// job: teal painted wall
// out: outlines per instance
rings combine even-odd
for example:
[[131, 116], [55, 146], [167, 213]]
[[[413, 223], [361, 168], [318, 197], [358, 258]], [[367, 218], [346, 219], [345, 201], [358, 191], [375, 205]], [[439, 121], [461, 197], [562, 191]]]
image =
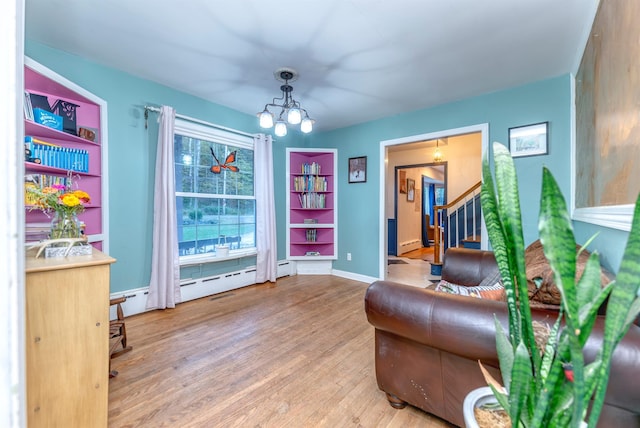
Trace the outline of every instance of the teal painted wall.
[[588, 241], [591, 237], [596, 236], [588, 248], [591, 251], [597, 250], [600, 254], [600, 258], [601, 264], [611, 272], [616, 274], [619, 269], [625, 247], [629, 236], [629, 232], [603, 227], [588, 223], [577, 221], [573, 222], [575, 236], [577, 242], [582, 243]]
[[[550, 126], [549, 137], [549, 155], [515, 159], [521, 193], [525, 239], [528, 244], [537, 238], [537, 224], [542, 165], [549, 167], [567, 198], [570, 191], [570, 77], [566, 75], [516, 88], [502, 91], [342, 129], [315, 135], [313, 144], [317, 146], [337, 148], [339, 153], [339, 235], [338, 239], [339, 257], [334, 264], [335, 269], [376, 277], [381, 277], [378, 264], [380, 245], [378, 239], [379, 229], [386, 219], [379, 219], [380, 194], [379, 183], [380, 141], [405, 137], [484, 123], [489, 123], [489, 142], [497, 141], [506, 144], [509, 127], [548, 121]], [[363, 184], [348, 184], [346, 172], [348, 157], [367, 156], [368, 168], [367, 182]], [[352, 261], [346, 261], [346, 252], [352, 253]]]
[[[148, 105], [171, 105], [181, 114], [251, 133], [260, 132], [255, 116], [245, 114], [134, 76], [34, 42], [27, 41], [25, 48], [26, 55], [103, 99], [108, 103], [108, 117], [109, 199], [110, 255], [118, 260], [112, 267], [111, 291], [115, 292], [147, 286], [149, 282], [152, 250], [153, 188], [157, 134], [157, 114], [150, 114], [148, 130], [144, 125], [143, 106]], [[277, 227], [281, 237], [278, 241], [278, 259], [286, 258], [284, 233], [285, 223], [284, 162], [286, 145], [293, 146], [304, 144], [302, 135], [294, 131], [274, 144], [274, 162], [276, 190]], [[194, 278], [237, 270], [255, 264], [255, 256], [241, 259], [182, 268], [181, 278]]]
[[[571, 79], [566, 75], [519, 87], [328, 132], [322, 132], [304, 135], [294, 131], [274, 142], [274, 173], [279, 259], [285, 258], [285, 206], [286, 202], [285, 147], [338, 148], [339, 183], [338, 258], [334, 263], [335, 269], [373, 277], [382, 276], [378, 269], [379, 248], [378, 235], [383, 219], [379, 219], [379, 147], [381, 141], [485, 123], [489, 124], [490, 142], [497, 141], [506, 144], [509, 127], [549, 121], [549, 155], [515, 159], [521, 194], [525, 240], [528, 244], [537, 238], [537, 222], [542, 166], [550, 167], [568, 201], [570, 190], [570, 131]], [[79, 57], [27, 40], [25, 54], [108, 101], [109, 112], [110, 254], [118, 260], [112, 269], [112, 292], [147, 286], [149, 281], [151, 253], [151, 232], [153, 213], [153, 176], [157, 131], [152, 114], [149, 130], [144, 130], [143, 105], [173, 105], [178, 113], [248, 132], [259, 132], [255, 116], [245, 114], [134, 76], [87, 61]], [[583, 242], [596, 231], [603, 231], [592, 247], [601, 251], [605, 265], [617, 271], [627, 233], [576, 222], [577, 242]], [[181, 277], [198, 277], [236, 270], [256, 263], [254, 257], [234, 261], [183, 268]], [[347, 158], [366, 155], [368, 160], [367, 183], [347, 184]], [[346, 261], [346, 252], [352, 253], [352, 261]]]

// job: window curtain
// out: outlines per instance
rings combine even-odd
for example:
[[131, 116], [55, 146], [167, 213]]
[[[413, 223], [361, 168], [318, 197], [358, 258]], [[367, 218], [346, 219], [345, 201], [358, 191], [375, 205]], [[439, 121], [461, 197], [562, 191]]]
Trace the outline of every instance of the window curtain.
[[275, 282], [277, 270], [277, 247], [274, 190], [273, 169], [272, 140], [271, 135], [258, 134], [254, 139], [255, 188], [256, 200], [256, 247], [257, 251], [256, 272], [256, 283]]
[[179, 281], [179, 263], [175, 191], [174, 133], [175, 123], [175, 110], [168, 106], [162, 106], [159, 115], [159, 126], [155, 176], [154, 200], [153, 245], [152, 256], [151, 277], [146, 307], [148, 309], [159, 309], [172, 308], [181, 301]]

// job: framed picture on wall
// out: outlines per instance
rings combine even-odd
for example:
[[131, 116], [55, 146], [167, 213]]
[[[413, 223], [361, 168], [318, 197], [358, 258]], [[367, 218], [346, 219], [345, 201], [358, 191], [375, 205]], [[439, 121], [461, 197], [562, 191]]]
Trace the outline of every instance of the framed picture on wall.
[[400, 169], [399, 173], [399, 177], [398, 181], [399, 187], [399, 193], [404, 194], [408, 193], [407, 192], [407, 186], [406, 171]]
[[367, 160], [366, 156], [359, 157], [349, 158], [348, 166], [349, 170], [349, 183], [361, 183], [366, 182], [366, 168]]
[[412, 202], [415, 200], [415, 180], [413, 179], [408, 178], [406, 181], [407, 185], [407, 201]]
[[512, 157], [518, 157], [542, 155], [548, 154], [548, 122], [543, 122], [535, 124], [517, 127], [509, 128], [509, 147]]

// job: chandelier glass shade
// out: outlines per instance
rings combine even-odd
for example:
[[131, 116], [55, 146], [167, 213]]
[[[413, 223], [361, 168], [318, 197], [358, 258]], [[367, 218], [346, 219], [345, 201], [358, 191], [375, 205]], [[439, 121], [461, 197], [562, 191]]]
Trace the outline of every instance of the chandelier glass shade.
[[[281, 97], [273, 98], [272, 102], [266, 104], [263, 111], [258, 113], [259, 123], [260, 127], [268, 129], [275, 126], [274, 132], [277, 137], [284, 137], [287, 133], [287, 123], [291, 125], [300, 125], [301, 132], [306, 133], [312, 132], [314, 120], [310, 118], [307, 111], [303, 109], [298, 101], [294, 100], [291, 94], [293, 88], [288, 82], [297, 78], [297, 72], [292, 69], [279, 69], [274, 73], [277, 79], [285, 82], [280, 87], [282, 93]], [[277, 120], [274, 113], [269, 110], [270, 108], [278, 113]]]
[[436, 162], [440, 162], [443, 160], [443, 156], [442, 153], [439, 148], [439, 140], [440, 139], [436, 140], [436, 149], [434, 153], [434, 161]]

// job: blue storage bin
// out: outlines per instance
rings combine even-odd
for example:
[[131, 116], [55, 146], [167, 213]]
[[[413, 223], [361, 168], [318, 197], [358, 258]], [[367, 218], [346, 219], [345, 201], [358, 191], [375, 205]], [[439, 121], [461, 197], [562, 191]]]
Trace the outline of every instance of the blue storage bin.
[[40, 124], [54, 129], [62, 131], [63, 129], [63, 119], [61, 116], [39, 108], [33, 108], [34, 117], [34, 121]]

